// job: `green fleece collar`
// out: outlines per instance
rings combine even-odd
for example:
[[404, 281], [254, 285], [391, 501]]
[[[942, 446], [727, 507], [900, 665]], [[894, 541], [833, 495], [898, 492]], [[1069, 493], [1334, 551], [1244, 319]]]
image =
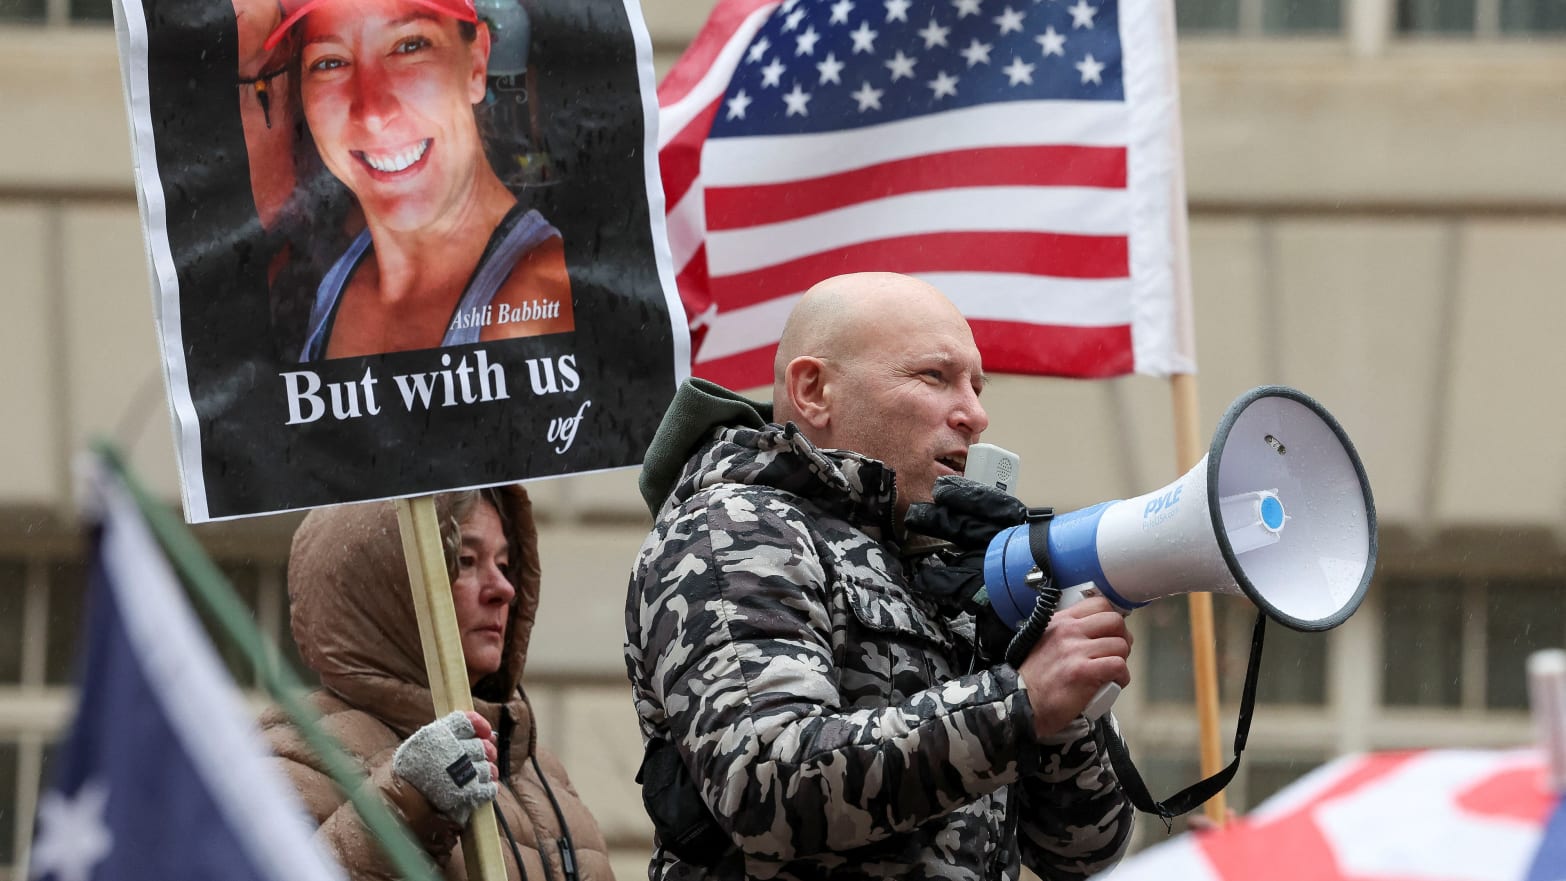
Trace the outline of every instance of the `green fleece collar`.
[[772, 421], [773, 408], [771, 403], [753, 401], [707, 380], [692, 378], [681, 385], [666, 411], [645, 455], [639, 481], [639, 489], [650, 512], [655, 516], [667, 496], [671, 492], [694, 448], [716, 427], [740, 427], [760, 429]]

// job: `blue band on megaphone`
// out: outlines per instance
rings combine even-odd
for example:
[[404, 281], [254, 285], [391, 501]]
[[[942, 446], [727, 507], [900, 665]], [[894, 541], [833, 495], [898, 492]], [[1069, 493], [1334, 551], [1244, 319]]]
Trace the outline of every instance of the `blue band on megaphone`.
[[1129, 601], [1116, 592], [1103, 570], [1098, 551], [1097, 539], [1100, 520], [1111, 505], [1118, 504], [1115, 500], [1058, 516], [1052, 522], [1049, 537], [1049, 557], [1056, 585], [1063, 589], [1084, 584], [1093, 583], [1105, 597], [1122, 609], [1134, 609], [1148, 604]]
[[1009, 629], [1016, 630], [1034, 606], [1037, 594], [1023, 581], [1034, 565], [1028, 543], [1028, 524], [1007, 528], [996, 535], [987, 547], [984, 566], [984, 581], [991, 606], [1001, 620]]
[[[1098, 555], [1097, 536], [1099, 521], [1112, 502], [1105, 502], [1088, 508], [1057, 516], [1051, 521], [1048, 537], [1049, 566], [1056, 586], [1063, 588], [1092, 583], [1108, 599], [1122, 609], [1136, 609], [1148, 603], [1129, 601], [1115, 591], [1104, 572]], [[1028, 542], [1029, 524], [1004, 529], [992, 539], [986, 550], [984, 579], [991, 606], [1003, 623], [1014, 630], [1027, 618], [1034, 606], [1037, 594], [1024, 580], [1035, 564]]]
[[1062, 588], [1092, 582], [1102, 587], [1107, 581], [1098, 556], [1097, 543], [1098, 526], [1103, 514], [1112, 502], [1107, 502], [1058, 516], [1052, 524], [1048, 547], [1051, 563], [1057, 583]]

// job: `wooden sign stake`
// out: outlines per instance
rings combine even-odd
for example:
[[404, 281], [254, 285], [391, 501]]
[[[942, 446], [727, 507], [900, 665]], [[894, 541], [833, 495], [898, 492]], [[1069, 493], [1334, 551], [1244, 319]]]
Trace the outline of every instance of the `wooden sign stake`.
[[[473, 703], [433, 496], [396, 500], [396, 509], [435, 712], [437, 719], [453, 711], [472, 711]], [[485, 806], [475, 810], [461, 836], [465, 864], [471, 881], [506, 881], [506, 873], [495, 814]]]

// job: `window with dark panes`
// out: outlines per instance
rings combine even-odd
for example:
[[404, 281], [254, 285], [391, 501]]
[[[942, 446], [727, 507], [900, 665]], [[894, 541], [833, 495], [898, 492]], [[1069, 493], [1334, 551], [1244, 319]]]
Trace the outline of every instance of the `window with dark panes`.
[[1566, 33], [1566, 3], [1561, 0], [1501, 0], [1500, 19], [1501, 31], [1508, 33]]
[[24, 627], [27, 596], [26, 566], [16, 562], [7, 561], [0, 564], [0, 686], [16, 685], [21, 683]]
[[1417, 34], [1452, 34], [1473, 33], [1476, 28], [1476, 0], [1399, 0], [1397, 7], [1397, 24], [1400, 31]]
[[50, 23], [55, 24], [63, 23], [66, 16], [72, 23], [111, 23], [113, 19], [112, 0], [68, 0], [56, 6], [48, 0], [0, 0], [0, 22]]
[[1566, 3], [1561, 0], [1397, 0], [1397, 27], [1400, 32], [1412, 35], [1478, 35], [1482, 37], [1505, 36], [1547, 35], [1566, 33]]
[[112, 0], [70, 0], [70, 13], [72, 20], [80, 22], [113, 22], [113, 11]]
[[1307, 36], [1342, 32], [1342, 0], [1180, 0], [1175, 4], [1177, 30], [1181, 35], [1231, 34], [1243, 37], [1268, 36]]
[[45, 0], [0, 0], [0, 22], [43, 22], [47, 15], [47, 5]]
[[[1261, 671], [1257, 687], [1257, 703], [1324, 705], [1326, 697], [1326, 663], [1329, 634], [1322, 632], [1299, 632], [1270, 621], [1266, 625]], [[1255, 618], [1254, 610], [1242, 616], [1243, 632], [1233, 642], [1241, 652], [1248, 652]], [[1229, 688], [1222, 690], [1227, 698], [1236, 701], [1240, 698], [1244, 671], [1242, 666], [1240, 677], [1231, 679]]]
[[307, 666], [293, 637], [286, 608], [282, 620], [281, 633], [276, 637], [281, 659], [306, 686], [313, 688], [319, 685], [319, 676]]
[[56, 758], [63, 754], [66, 746], [65, 742], [69, 735], [69, 731], [61, 731], [58, 738], [42, 745], [39, 756], [39, 779], [35, 782], [40, 793], [47, 788], [54, 779]]
[[1247, 753], [1244, 760], [1244, 808], [1249, 809], [1255, 807], [1301, 777], [1320, 766], [1327, 759], [1323, 756], [1304, 758], [1274, 758], [1254, 755]]
[[1239, 24], [1239, 10], [1241, 0], [1182, 0], [1176, 4], [1176, 17], [1177, 31], [1182, 34], [1220, 33], [1237, 31]]
[[76, 671], [78, 642], [84, 622], [84, 605], [87, 571], [83, 563], [54, 561], [47, 568], [48, 588], [46, 592], [45, 683], [51, 685], [68, 685], [73, 683]]
[[13, 741], [0, 741], [0, 868], [14, 863], [17, 858], [17, 803], [19, 776], [19, 745]]
[[1462, 585], [1454, 579], [1424, 578], [1393, 578], [1377, 585], [1383, 609], [1384, 659], [1382, 694], [1385, 705], [1415, 707], [1458, 707], [1462, 699], [1462, 658], [1464, 647], [1464, 599]]
[[1190, 703], [1194, 698], [1193, 668], [1190, 647], [1190, 631], [1187, 604], [1182, 597], [1152, 604], [1134, 613], [1144, 628], [1134, 649], [1148, 659], [1134, 687], [1142, 689], [1146, 700], [1151, 703]]
[[1340, 3], [1335, 0], [1265, 0], [1263, 7], [1263, 30], [1269, 34], [1298, 34], [1314, 32], [1324, 33], [1341, 31], [1341, 14]]
[[[1188, 597], [1178, 596], [1160, 600], [1134, 613], [1146, 619], [1146, 630], [1136, 650], [1150, 657], [1144, 676], [1147, 700], [1154, 703], [1190, 703], [1194, 698]], [[1266, 630], [1257, 702], [1318, 705], [1325, 702], [1328, 635], [1321, 633], [1299, 633], [1269, 621]], [[1220, 697], [1227, 702], [1240, 700], [1249, 660], [1257, 607], [1242, 597], [1213, 595], [1214, 624], [1217, 641], [1217, 674]]]
[[[235, 682], [242, 687], [252, 687], [258, 683], [253, 663], [241, 645], [232, 639], [228, 635], [204, 609], [200, 603], [193, 603], [199, 617], [215, 648]], [[220, 567], [247, 611], [251, 612], [253, 625], [255, 613], [259, 603], [259, 578], [255, 566], [224, 562]], [[264, 638], [271, 639], [271, 634], [263, 634]]]
[[1486, 587], [1485, 672], [1486, 676], [1485, 705], [1491, 709], [1528, 709], [1526, 659], [1534, 651], [1566, 647], [1566, 587], [1552, 581], [1491, 579]]

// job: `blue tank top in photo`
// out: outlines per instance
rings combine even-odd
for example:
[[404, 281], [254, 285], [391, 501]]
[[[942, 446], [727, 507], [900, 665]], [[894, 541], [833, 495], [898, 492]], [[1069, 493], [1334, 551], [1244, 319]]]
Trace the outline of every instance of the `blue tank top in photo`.
[[[489, 305], [516, 264], [537, 245], [552, 237], [559, 238], [561, 234], [535, 209], [518, 216], [515, 208], [495, 230], [478, 265], [452, 314], [453, 318], [457, 315]], [[319, 360], [323, 357], [343, 292], [350, 278], [373, 244], [367, 228], [360, 233], [327, 271], [317, 289], [310, 316], [306, 341], [299, 357], [301, 363]], [[478, 342], [482, 328], [475, 325], [454, 329], [455, 321], [448, 318], [447, 329], [440, 343], [441, 347]]]

